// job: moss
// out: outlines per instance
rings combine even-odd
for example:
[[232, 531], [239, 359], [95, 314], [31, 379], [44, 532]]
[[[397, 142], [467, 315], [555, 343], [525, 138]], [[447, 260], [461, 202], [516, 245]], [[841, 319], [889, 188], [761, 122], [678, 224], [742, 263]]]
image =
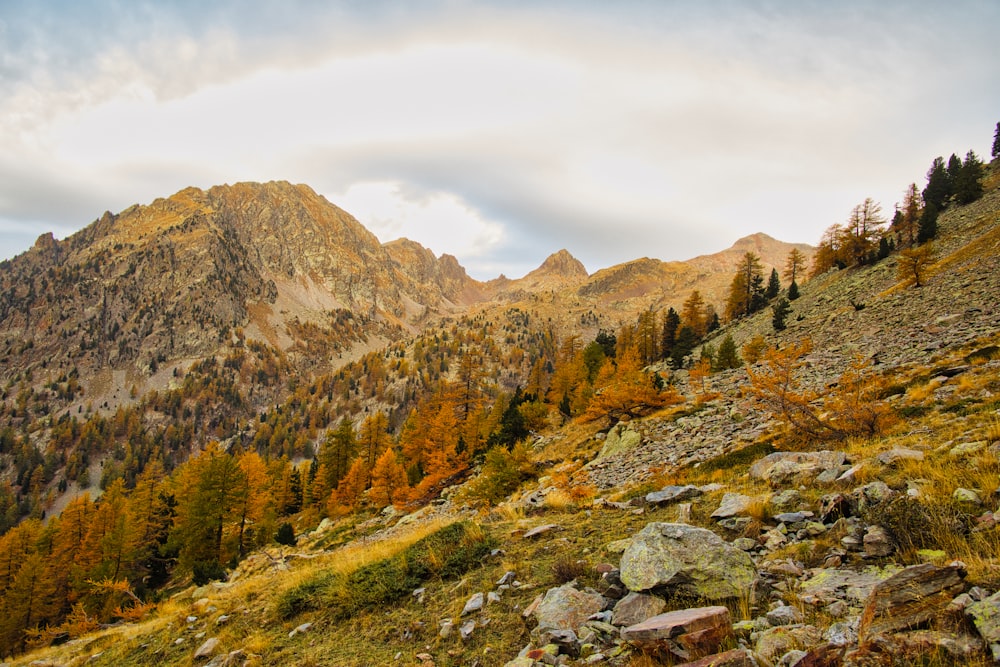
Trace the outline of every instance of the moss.
[[700, 472], [711, 472], [717, 470], [727, 470], [737, 466], [747, 465], [778, 450], [769, 442], [758, 442], [737, 450], [719, 456], [701, 463], [696, 469]]

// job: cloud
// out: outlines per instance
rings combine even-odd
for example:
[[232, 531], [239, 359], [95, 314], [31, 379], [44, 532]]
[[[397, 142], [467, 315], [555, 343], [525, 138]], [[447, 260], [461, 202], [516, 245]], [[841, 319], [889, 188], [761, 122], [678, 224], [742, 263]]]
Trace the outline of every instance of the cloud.
[[[888, 211], [911, 179], [919, 182], [933, 156], [988, 144], [1000, 93], [982, 82], [1000, 80], [1000, 66], [989, 51], [1000, 8], [987, 3], [959, 3], [957, 10], [900, 3], [799, 3], [794, 8], [767, 2], [695, 3], [441, 3], [279, 4], [262, 1], [251, 3], [131, 3], [119, 13], [112, 2], [68, 3], [66, 18], [43, 3], [21, 3], [0, 12], [0, 38], [9, 39], [0, 66], [0, 156], [0, 217], [16, 224], [80, 227], [105, 209], [118, 210], [194, 185], [276, 178], [308, 183], [380, 235], [406, 235], [438, 252], [454, 253], [476, 276], [523, 275], [553, 251], [565, 246], [592, 270], [644, 255], [677, 260], [720, 249], [758, 230], [786, 240], [814, 242], [827, 225], [841, 221], [856, 202], [873, 195]], [[9, 231], [5, 249], [21, 243]]]

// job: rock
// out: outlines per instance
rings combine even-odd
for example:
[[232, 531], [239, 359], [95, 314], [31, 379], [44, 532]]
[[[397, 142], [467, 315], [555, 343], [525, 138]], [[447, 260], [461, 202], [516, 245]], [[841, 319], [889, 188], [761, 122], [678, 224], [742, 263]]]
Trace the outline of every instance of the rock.
[[749, 473], [751, 478], [763, 480], [774, 486], [782, 486], [794, 481], [802, 481], [813, 478], [827, 470], [840, 468], [846, 462], [846, 455], [842, 452], [824, 450], [817, 452], [774, 452], [755, 462], [750, 468]]
[[199, 647], [192, 658], [195, 660], [209, 659], [219, 646], [219, 638], [213, 637], [208, 639], [202, 644]]
[[840, 646], [846, 646], [856, 644], [858, 640], [857, 623], [838, 622], [833, 624], [824, 632], [823, 637], [829, 644]]
[[876, 481], [858, 488], [852, 491], [852, 495], [856, 498], [857, 508], [859, 512], [878, 506], [884, 503], [894, 496], [895, 492], [884, 482], [880, 481]]
[[523, 539], [532, 539], [561, 528], [556, 524], [545, 524], [543, 525], [537, 526], [527, 531], [523, 535]]
[[782, 656], [792, 650], [807, 650], [819, 644], [822, 640], [822, 635], [819, 629], [810, 625], [796, 625], [771, 628], [760, 633], [755, 648], [756, 654], [769, 663], [773, 664]]
[[987, 598], [968, 604], [965, 609], [967, 616], [971, 618], [979, 634], [989, 647], [994, 661], [1000, 662], [1000, 592]]
[[592, 463], [596, 463], [613, 456], [627, 452], [633, 449], [641, 443], [642, 439], [639, 433], [632, 429], [626, 424], [619, 423], [608, 432], [601, 450], [597, 457]]
[[667, 651], [684, 660], [703, 657], [714, 652], [722, 642], [731, 636], [732, 630], [729, 610], [722, 606], [713, 606], [669, 612], [652, 617], [641, 623], [625, 628], [621, 631], [622, 639], [640, 648]]
[[440, 626], [438, 636], [442, 639], [446, 639], [451, 636], [454, 630], [454, 623], [449, 619], [445, 619], [440, 622]]
[[962, 592], [964, 585], [965, 569], [958, 565], [939, 567], [926, 563], [908, 567], [875, 586], [866, 603], [859, 632], [862, 640], [874, 634], [896, 632], [901, 630], [915, 628], [942, 613], [955, 596]]
[[876, 585], [900, 571], [898, 567], [892, 566], [880, 571], [873, 568], [860, 572], [831, 568], [810, 570], [810, 577], [801, 583], [800, 598], [804, 603], [819, 605], [829, 604], [842, 599], [860, 604], [869, 598]]
[[794, 649], [781, 656], [781, 657], [776, 664], [776, 667], [791, 667], [799, 664], [802, 659], [806, 657], [807, 652], [802, 650]]
[[719, 507], [711, 514], [711, 518], [721, 519], [738, 516], [746, 515], [754, 501], [754, 499], [746, 495], [728, 492], [723, 497]]
[[516, 573], [513, 571], [507, 571], [496, 583], [497, 586], [511, 585], [515, 581], [516, 577]]
[[549, 589], [534, 611], [539, 630], [558, 629], [568, 629], [575, 630], [584, 624], [592, 614], [601, 611], [605, 603], [604, 597], [595, 592], [583, 591], [578, 590], [569, 583], [560, 587]]
[[876, 525], [868, 526], [868, 528], [863, 539], [863, 547], [866, 555], [873, 557], [883, 557], [891, 555], [895, 550], [895, 546], [887, 531], [882, 526]]
[[846, 650], [845, 646], [831, 643], [827, 643], [812, 648], [807, 651], [803, 651], [796, 661], [789, 664], [795, 667], [840, 667], [843, 663], [843, 656]]
[[462, 641], [466, 641], [470, 639], [476, 627], [476, 622], [473, 620], [469, 620], [462, 625], [459, 629], [459, 633]]
[[977, 505], [981, 505], [982, 501], [979, 493], [975, 490], [964, 488], [958, 488], [953, 491], [952, 497], [955, 501]]
[[671, 485], [665, 487], [659, 491], [649, 493], [645, 497], [645, 501], [649, 504], [660, 505], [687, 500], [700, 496], [702, 492], [698, 487], [691, 485], [679, 486]]
[[809, 511], [799, 511], [795, 512], [788, 512], [777, 514], [772, 517], [773, 520], [779, 523], [791, 524], [800, 523], [805, 521], [813, 516], [813, 513]]
[[485, 598], [483, 592], [477, 592], [465, 604], [461, 613], [461, 616], [465, 616], [480, 611], [483, 607], [485, 603]]
[[770, 498], [769, 503], [773, 508], [786, 511], [798, 506], [802, 500], [801, 495], [796, 489], [785, 489], [775, 494]]
[[675, 592], [692, 594], [707, 600], [719, 600], [747, 595], [752, 588], [757, 572], [752, 560], [746, 553], [731, 546], [711, 531], [683, 524], [661, 523], [657, 522], [649, 524], [635, 535], [622, 556], [620, 568], [622, 581], [630, 591], [643, 592], [659, 587], [672, 587]]
[[769, 611], [766, 615], [766, 619], [770, 625], [775, 626], [794, 625], [802, 622], [803, 618], [802, 614], [797, 608], [785, 605], [777, 607]]
[[570, 629], [546, 629], [538, 634], [538, 640], [540, 644], [547, 645], [551, 644], [558, 647], [558, 653], [567, 655], [571, 657], [578, 657], [580, 652], [579, 640], [575, 632]]
[[735, 539], [731, 542], [732, 546], [746, 552], [752, 551], [756, 549], [760, 546], [758, 542], [751, 538], [741, 537]]
[[616, 603], [613, 611], [612, 624], [625, 627], [635, 625], [661, 613], [666, 605], [665, 601], [661, 597], [639, 593], [630, 593]]
[[949, 456], [956, 457], [966, 457], [972, 454], [978, 453], [987, 447], [986, 441], [974, 441], [972, 442], [962, 443], [950, 449]]
[[494, 591], [490, 591], [487, 595], [487, 604], [493, 604], [501, 602], [501, 597], [498, 593]]
[[975, 658], [981, 658], [983, 651], [982, 643], [975, 637], [961, 632], [947, 632], [924, 630], [897, 634], [893, 638], [893, 643], [900, 648], [898, 652], [911, 657], [911, 664], [920, 664], [919, 657], [925, 656], [930, 660], [936, 660], [940, 662], [946, 655], [952, 659], [954, 664], [972, 664], [976, 662]]
[[311, 628], [312, 624], [310, 621], [305, 623], [301, 624], [288, 633], [288, 637], [292, 638], [298, 634], [301, 634], [306, 632]]
[[900, 461], [924, 461], [924, 453], [918, 449], [909, 449], [905, 447], [896, 447], [884, 452], [880, 452], [875, 455], [875, 460], [883, 465], [888, 466]]

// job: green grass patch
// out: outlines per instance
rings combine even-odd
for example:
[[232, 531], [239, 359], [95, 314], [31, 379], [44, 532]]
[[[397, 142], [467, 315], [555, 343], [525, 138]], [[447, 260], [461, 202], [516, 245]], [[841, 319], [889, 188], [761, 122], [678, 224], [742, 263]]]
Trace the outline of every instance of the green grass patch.
[[306, 611], [325, 610], [336, 620], [347, 618], [359, 612], [387, 606], [405, 598], [429, 580], [454, 578], [478, 566], [498, 543], [478, 525], [470, 522], [459, 522], [447, 526], [422, 539], [395, 555], [348, 572], [321, 572], [280, 594], [276, 607], [277, 616], [288, 619]]
[[919, 418], [933, 411], [932, 406], [918, 405], [908, 405], [900, 408], [899, 411], [900, 416], [909, 419]]

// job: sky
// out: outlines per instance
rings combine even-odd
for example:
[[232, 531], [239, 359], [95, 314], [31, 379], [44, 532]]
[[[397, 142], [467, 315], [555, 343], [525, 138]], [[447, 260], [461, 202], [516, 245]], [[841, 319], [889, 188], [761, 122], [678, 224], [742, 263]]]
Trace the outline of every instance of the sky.
[[270, 0], [145, 2], [133, 0], [0, 0], [0, 259], [25, 251], [42, 232], [63, 238], [100, 217], [192, 187], [274, 179], [306, 184], [355, 216], [384, 243], [403, 236], [458, 259], [474, 278], [520, 277], [564, 247], [592, 271], [643, 256], [676, 261], [724, 249], [743, 236], [760, 231], [785, 241], [815, 243], [828, 226], [846, 221], [852, 207], [872, 196], [889, 216], [911, 181], [923, 187], [932, 158], [973, 150], [988, 161], [1000, 108], [1000, 3], [993, 0], [843, 2], [684, 0], [585, 2], [427, 0], [420, 2]]

